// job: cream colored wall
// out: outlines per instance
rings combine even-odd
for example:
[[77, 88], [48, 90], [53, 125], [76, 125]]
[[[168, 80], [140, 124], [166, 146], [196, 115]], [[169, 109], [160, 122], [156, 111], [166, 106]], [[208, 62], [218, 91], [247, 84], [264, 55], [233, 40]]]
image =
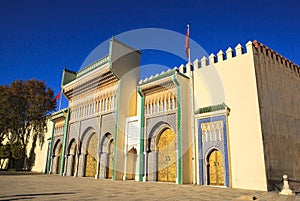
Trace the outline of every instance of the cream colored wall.
[[[288, 175], [289, 179], [299, 181], [300, 179], [300, 109], [299, 105], [300, 99], [300, 82], [299, 67], [292, 64], [281, 56], [262, 45], [257, 44], [256, 48], [254, 48], [257, 79], [258, 87], [262, 126], [266, 163], [267, 175], [270, 190], [274, 189], [273, 184], [281, 181], [284, 174]], [[297, 183], [290, 182], [291, 187]]]
[[136, 116], [137, 114], [137, 84], [139, 80], [140, 71], [139, 68], [135, 68], [124, 75], [120, 81], [119, 95], [118, 118], [118, 132], [117, 145], [116, 143], [117, 148], [117, 152], [115, 156], [116, 158], [116, 167], [117, 173], [115, 179], [121, 180], [123, 176], [124, 162], [124, 150], [125, 130], [125, 126], [126, 118], [132, 116]]
[[[48, 141], [46, 140], [52, 136], [52, 130], [53, 124], [48, 118], [47, 120], [47, 131], [45, 134], [45, 140], [43, 144], [41, 144], [40, 145], [39, 140], [37, 140], [35, 150], [35, 160], [33, 168], [32, 166], [32, 171], [35, 172], [37, 172], [44, 173], [46, 165], [47, 157], [48, 145]], [[31, 137], [28, 145], [29, 145], [27, 149], [28, 153], [27, 153], [29, 156], [29, 152], [31, 148], [32, 142], [32, 137]]]
[[195, 70], [195, 93], [196, 99], [195, 108], [204, 107], [218, 104], [225, 102], [231, 110], [228, 120], [229, 127], [228, 130], [229, 145], [231, 155], [229, 156], [231, 183], [232, 188], [239, 188], [261, 190], [267, 190], [262, 139], [260, 119], [254, 67], [253, 60], [252, 43], [247, 43], [247, 54], [241, 54], [241, 46], [236, 46], [236, 56], [232, 58], [232, 49], [227, 49], [227, 60], [223, 60], [222, 52], [218, 52], [218, 62], [214, 63], [214, 55], [209, 56], [210, 65], [206, 66], [206, 59], [201, 59], [202, 67], [197, 69], [198, 62], [194, 62]]
[[192, 179], [193, 174], [192, 163], [192, 154], [193, 142], [191, 128], [191, 107], [190, 100], [191, 102], [190, 95], [190, 80], [182, 76], [178, 75], [177, 76], [177, 80], [178, 79], [180, 84], [181, 96], [180, 95], [181, 101], [181, 108], [182, 136], [182, 180], [183, 184], [190, 184], [193, 182]]

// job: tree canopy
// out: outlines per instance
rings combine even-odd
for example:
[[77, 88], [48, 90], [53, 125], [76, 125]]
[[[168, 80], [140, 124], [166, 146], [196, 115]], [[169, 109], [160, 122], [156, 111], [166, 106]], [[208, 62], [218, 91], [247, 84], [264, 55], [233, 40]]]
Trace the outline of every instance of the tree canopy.
[[[32, 79], [31, 80], [25, 81], [19, 80], [12, 82], [10, 86], [5, 85], [0, 87], [0, 146], [2, 146], [0, 153], [0, 158], [8, 155], [4, 150], [10, 150], [11, 154], [9, 154], [10, 160], [14, 155], [14, 159], [19, 158], [15, 155], [21, 155], [20, 158], [24, 158], [25, 161], [27, 157], [26, 150], [30, 138], [39, 139], [40, 144], [44, 142], [44, 137], [46, 126], [46, 116], [56, 108], [56, 102], [54, 98], [54, 93], [52, 89], [46, 87], [45, 82]], [[17, 154], [16, 147], [19, 147], [19, 152], [21, 149], [21, 154]], [[4, 140], [8, 140], [5, 146], [4, 144]], [[36, 140], [32, 141], [36, 143]], [[25, 162], [24, 165], [27, 166]], [[6, 148], [2, 147], [6, 146]]]

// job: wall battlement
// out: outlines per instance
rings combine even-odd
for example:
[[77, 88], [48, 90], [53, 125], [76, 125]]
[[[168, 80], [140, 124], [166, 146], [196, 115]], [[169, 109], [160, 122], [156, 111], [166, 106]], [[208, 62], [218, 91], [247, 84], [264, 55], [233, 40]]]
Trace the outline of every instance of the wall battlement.
[[252, 42], [250, 41], [245, 45], [245, 49], [241, 44], [238, 44], [233, 50], [230, 46], [225, 52], [225, 54], [221, 49], [216, 55], [213, 53], [210, 54], [208, 58], [204, 56], [202, 57], [200, 61], [197, 59], [193, 61], [194, 68], [199, 68], [208, 67], [217, 63], [219, 63], [230, 60], [245, 54], [252, 50]]
[[256, 40], [252, 41], [254, 42], [248, 41], [244, 47], [239, 43], [233, 50], [230, 46], [224, 53], [221, 49], [216, 55], [212, 53], [207, 57], [203, 56], [200, 61], [198, 58], [193, 61], [193, 65], [192, 68], [188, 62], [186, 65], [182, 64], [178, 67], [176, 66], [169, 70], [165, 72], [163, 70], [160, 74], [152, 75], [144, 79], [140, 80], [139, 85], [154, 78], [164, 74], [172, 70], [176, 70], [190, 78], [190, 72], [194, 67], [194, 69], [208, 67], [218, 63], [225, 62], [248, 53], [249, 52], [253, 51], [253, 47], [258, 51], [271, 59], [284, 66], [291, 72], [295, 74], [296, 76], [300, 77], [300, 67], [296, 64], [286, 58], [273, 50], [264, 45]]
[[278, 53], [261, 43], [256, 40], [254, 40], [253, 43], [254, 48], [259, 52], [263, 54], [269, 58], [273, 60], [273, 61], [283, 65], [284, 66], [290, 71], [296, 75], [296, 76], [300, 77], [300, 67], [296, 64]]

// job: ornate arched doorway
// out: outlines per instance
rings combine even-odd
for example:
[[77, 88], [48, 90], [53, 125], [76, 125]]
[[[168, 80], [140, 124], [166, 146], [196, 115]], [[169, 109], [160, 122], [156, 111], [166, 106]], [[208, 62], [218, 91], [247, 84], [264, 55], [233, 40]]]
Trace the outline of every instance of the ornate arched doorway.
[[175, 135], [171, 128], [170, 130], [169, 128], [163, 131], [159, 137], [159, 139], [157, 143], [158, 159], [158, 181], [176, 182], [176, 154]]
[[223, 161], [222, 154], [221, 152], [217, 150], [213, 150], [208, 156], [207, 161], [208, 162], [207, 166], [208, 174], [208, 182], [206, 182], [210, 185], [216, 185], [223, 186], [224, 184], [224, 180]]
[[86, 165], [85, 176], [88, 177], [95, 177], [97, 170], [97, 158], [98, 142], [98, 138], [96, 134], [94, 134], [90, 139], [88, 144], [86, 160]]
[[111, 179], [113, 174], [114, 158], [114, 142], [112, 139], [109, 144], [109, 154], [108, 167], [108, 171], [107, 178], [110, 178]]

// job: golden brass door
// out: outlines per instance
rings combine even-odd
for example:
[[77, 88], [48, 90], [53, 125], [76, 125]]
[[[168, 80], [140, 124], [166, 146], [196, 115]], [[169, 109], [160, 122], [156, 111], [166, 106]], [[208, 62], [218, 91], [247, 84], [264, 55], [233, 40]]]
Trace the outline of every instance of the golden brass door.
[[161, 135], [157, 144], [158, 154], [158, 181], [176, 182], [176, 156], [175, 137], [174, 132], [170, 129], [166, 129]]
[[208, 162], [209, 160], [208, 170], [208, 174], [209, 180], [208, 184], [213, 185], [219, 185], [223, 186], [224, 184], [224, 177], [223, 166], [222, 155], [220, 151], [216, 150], [214, 150], [209, 156]]
[[89, 143], [87, 153], [88, 151], [86, 162], [86, 167], [85, 176], [88, 177], [94, 177], [96, 175], [97, 163], [97, 147], [98, 149], [97, 143], [97, 136], [95, 135], [94, 134], [92, 138], [91, 138]]
[[109, 157], [108, 172], [108, 178], [110, 178], [111, 179], [113, 174], [113, 170], [114, 156], [114, 141], [111, 141], [110, 145], [109, 146]]

